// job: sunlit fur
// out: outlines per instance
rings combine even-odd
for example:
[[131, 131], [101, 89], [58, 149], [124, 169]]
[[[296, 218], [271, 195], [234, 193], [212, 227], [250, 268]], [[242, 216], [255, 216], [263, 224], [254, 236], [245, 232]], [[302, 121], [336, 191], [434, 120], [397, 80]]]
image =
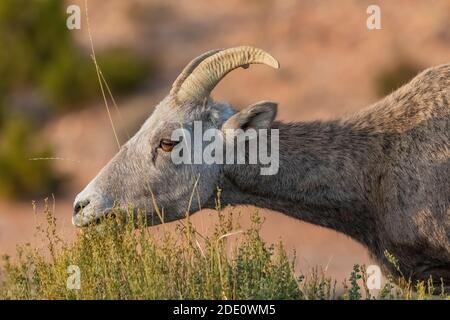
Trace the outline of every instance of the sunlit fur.
[[[275, 114], [276, 106], [262, 104], [260, 114], [245, 110], [238, 113], [234, 107], [211, 100], [198, 104], [174, 106], [173, 97], [167, 95], [136, 134], [105, 167], [77, 198], [75, 203], [91, 202], [74, 219], [74, 224], [81, 226], [100, 217], [114, 205], [123, 208], [130, 206], [143, 210], [150, 217], [155, 217], [152, 197], [164, 212], [165, 221], [179, 219], [204, 207], [213, 207], [217, 188], [222, 188], [222, 204], [229, 205], [247, 204], [279, 211], [296, 218], [344, 233], [366, 246], [370, 252], [386, 269], [396, 272], [383, 256], [385, 250], [397, 257], [401, 271], [413, 280], [426, 279], [431, 275], [437, 284], [442, 279], [450, 285], [450, 64], [425, 70], [409, 83], [362, 112], [340, 120], [291, 123], [272, 122], [268, 126], [280, 129], [280, 162], [278, 175], [262, 177], [258, 165], [173, 165], [169, 154], [157, 148], [161, 139], [170, 137], [171, 131], [179, 125], [189, 129], [194, 120], [202, 120], [204, 127], [221, 128], [229, 118], [228, 127], [240, 123], [260, 124], [264, 113]], [[150, 218], [151, 223], [159, 223], [159, 218]]]

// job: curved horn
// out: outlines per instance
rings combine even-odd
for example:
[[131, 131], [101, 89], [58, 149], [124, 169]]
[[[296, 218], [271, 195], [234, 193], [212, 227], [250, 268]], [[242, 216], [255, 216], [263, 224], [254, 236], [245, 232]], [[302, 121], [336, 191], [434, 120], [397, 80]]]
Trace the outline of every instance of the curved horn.
[[182, 84], [186, 79], [192, 72], [203, 60], [216, 53], [224, 49], [214, 49], [209, 51], [202, 54], [191, 61], [189, 63], [178, 76], [172, 85], [172, 88], [170, 92], [172, 94], [176, 94]]
[[[243, 46], [222, 50], [210, 51], [193, 60], [185, 69], [179, 77], [181, 81], [176, 80], [172, 89], [171, 93], [175, 94], [178, 102], [201, 101], [206, 98], [223, 77], [231, 71], [239, 67], [247, 68], [251, 64], [264, 64], [275, 68], [279, 68], [279, 64], [277, 60], [269, 54], [261, 49], [248, 46]], [[176, 83], [180, 88], [175, 88]], [[190, 73], [186, 76], [185, 71]]]

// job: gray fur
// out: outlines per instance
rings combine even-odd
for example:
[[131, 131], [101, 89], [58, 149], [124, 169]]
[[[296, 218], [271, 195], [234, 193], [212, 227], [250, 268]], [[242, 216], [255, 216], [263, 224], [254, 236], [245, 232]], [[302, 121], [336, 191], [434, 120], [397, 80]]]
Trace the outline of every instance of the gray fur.
[[[389, 271], [396, 272], [384, 257], [384, 249], [398, 258], [402, 272], [414, 281], [427, 279], [431, 275], [437, 284], [441, 278], [450, 285], [450, 65], [443, 65], [425, 70], [409, 83], [364, 111], [341, 120], [293, 123], [289, 124], [267, 121], [273, 117], [269, 114], [258, 122], [253, 107], [274, 113], [274, 104], [263, 103], [238, 112], [230, 105], [209, 100], [202, 105], [173, 106], [173, 99], [170, 95], [163, 100], [142, 127], [77, 198], [75, 204], [91, 202], [74, 219], [74, 224], [81, 226], [105, 214], [113, 205], [124, 208], [130, 204], [153, 217], [152, 192], [158, 205], [164, 209], [166, 222], [185, 217], [194, 184], [199, 176], [198, 185], [189, 212], [193, 213], [204, 207], [214, 207], [215, 189], [222, 188], [222, 203], [226, 205], [249, 204], [278, 211], [302, 220], [339, 231], [364, 244], [375, 258]], [[205, 127], [217, 128], [246, 126], [259, 127], [269, 125], [280, 130], [280, 162], [278, 174], [271, 176], [260, 175], [259, 165], [173, 165], [169, 155], [158, 148], [160, 139], [170, 137], [170, 132], [178, 126], [189, 128], [194, 120], [202, 120]], [[158, 218], [150, 218], [154, 224], [159, 223]]]

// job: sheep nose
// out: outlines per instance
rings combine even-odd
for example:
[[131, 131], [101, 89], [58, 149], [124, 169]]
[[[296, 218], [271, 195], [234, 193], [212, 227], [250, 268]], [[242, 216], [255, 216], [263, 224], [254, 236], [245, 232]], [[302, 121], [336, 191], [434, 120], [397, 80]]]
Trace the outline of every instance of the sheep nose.
[[74, 209], [73, 215], [75, 216], [76, 215], [84, 208], [88, 205], [89, 205], [90, 201], [91, 200], [81, 200], [83, 201], [79, 201], [75, 204]]

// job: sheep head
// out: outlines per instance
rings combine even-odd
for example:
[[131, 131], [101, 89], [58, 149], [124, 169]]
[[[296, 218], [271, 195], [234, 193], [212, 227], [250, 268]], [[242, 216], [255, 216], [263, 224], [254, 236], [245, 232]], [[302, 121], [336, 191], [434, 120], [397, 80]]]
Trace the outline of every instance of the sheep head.
[[[120, 150], [75, 199], [74, 206], [73, 225], [81, 227], [99, 220], [113, 210], [123, 211], [132, 209], [135, 213], [142, 212], [148, 217], [148, 223], [155, 224], [161, 222], [155, 214], [156, 206], [164, 213], [164, 221], [171, 221], [184, 217], [187, 212], [194, 213], [209, 203], [214, 196], [214, 191], [220, 184], [223, 177], [222, 164], [188, 163], [174, 163], [172, 154], [183, 149], [184, 156], [194, 157], [194, 153], [203, 152], [204, 145], [182, 149], [182, 145], [192, 142], [182, 137], [174, 138], [174, 132], [194, 133], [195, 125], [200, 125], [202, 130], [229, 128], [269, 127], [276, 114], [276, 104], [269, 102], [257, 103], [239, 112], [232, 106], [226, 103], [216, 102], [210, 98], [210, 93], [226, 74], [239, 67], [247, 67], [251, 64], [263, 64], [279, 69], [278, 61], [263, 50], [247, 46], [226, 49], [212, 50], [201, 55], [190, 62], [176, 79], [169, 94], [161, 101], [140, 129]], [[186, 155], [186, 150], [192, 154]]]

